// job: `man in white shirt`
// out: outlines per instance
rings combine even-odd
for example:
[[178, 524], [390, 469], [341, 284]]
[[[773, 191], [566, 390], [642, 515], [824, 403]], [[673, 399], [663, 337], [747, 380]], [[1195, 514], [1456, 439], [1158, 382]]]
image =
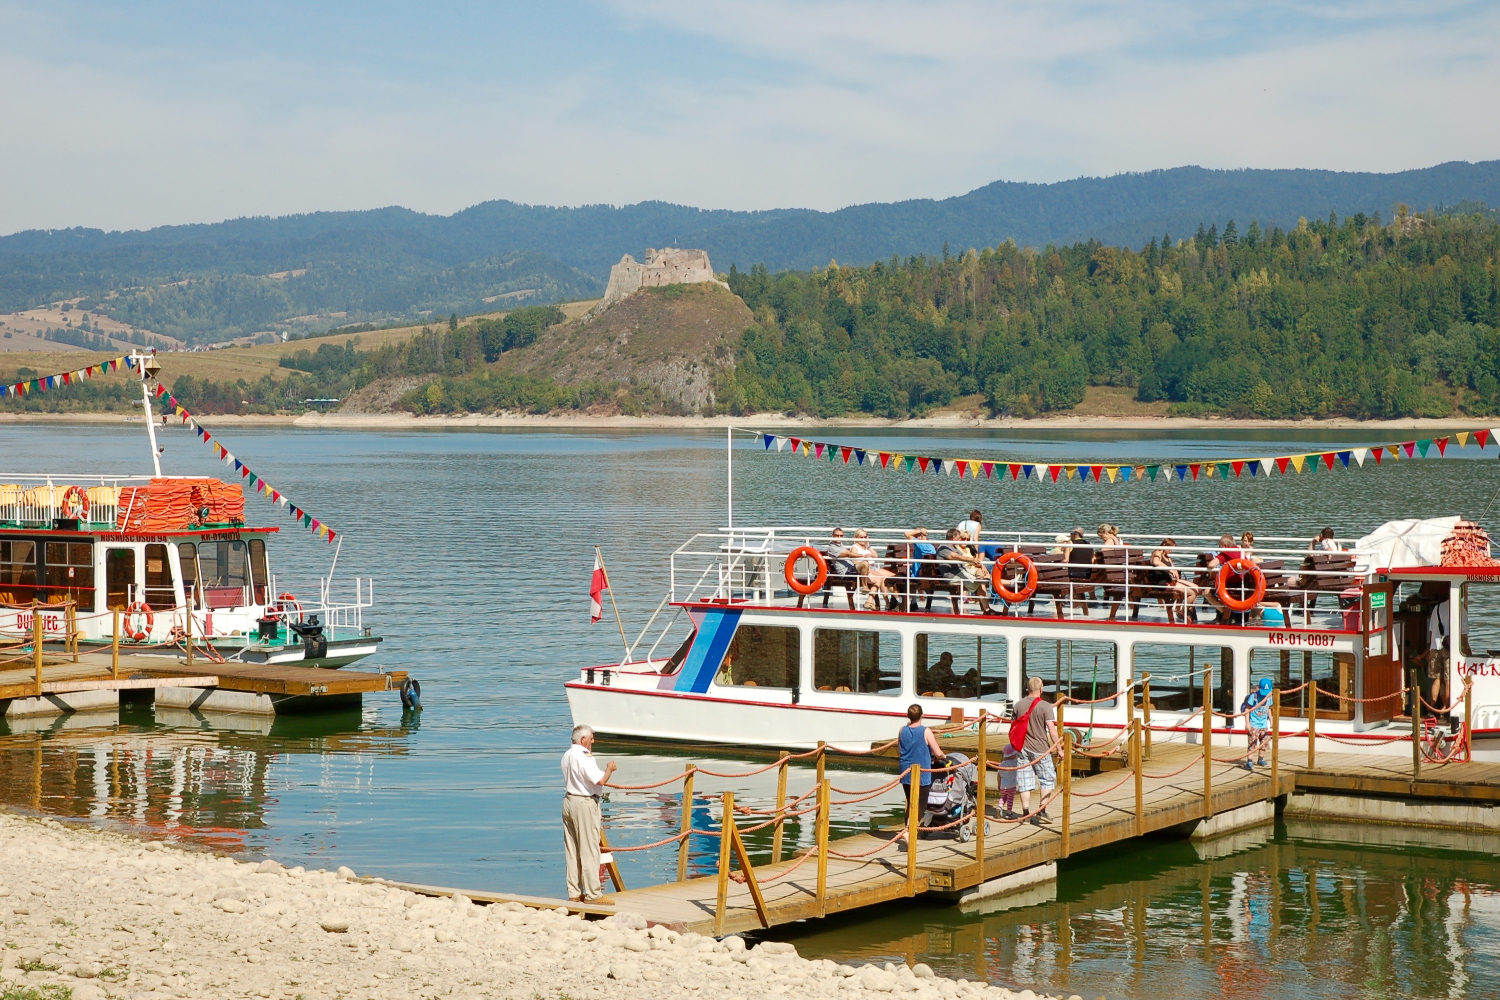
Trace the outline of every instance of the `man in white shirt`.
[[567, 890], [569, 901], [592, 901], [603, 894], [599, 873], [602, 819], [599, 801], [605, 784], [616, 770], [616, 764], [610, 761], [602, 771], [590, 753], [596, 736], [590, 727], [581, 724], [572, 730], [572, 744], [562, 757], [561, 764], [565, 787], [562, 817], [564, 834]]

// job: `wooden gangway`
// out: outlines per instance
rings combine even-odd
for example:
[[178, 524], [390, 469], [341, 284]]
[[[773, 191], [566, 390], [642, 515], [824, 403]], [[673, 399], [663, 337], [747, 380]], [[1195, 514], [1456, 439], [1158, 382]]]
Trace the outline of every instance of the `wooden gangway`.
[[860, 834], [827, 843], [826, 825], [819, 821], [819, 843], [799, 858], [753, 867], [754, 884], [718, 874], [617, 892], [604, 897], [618, 910], [641, 913], [647, 920], [683, 930], [722, 935], [838, 913], [931, 892], [957, 894], [1009, 874], [1054, 862], [1076, 853], [1179, 827], [1271, 799], [1292, 790], [1293, 774], [1243, 770], [1235, 759], [1212, 763], [1208, 799], [1204, 794], [1204, 771], [1200, 746], [1159, 746], [1141, 770], [1138, 790], [1134, 771], [1117, 770], [1063, 781], [1048, 810], [1053, 822], [1044, 826], [991, 818], [987, 835], [961, 843], [951, 831], [935, 832], [898, 845], [889, 831]]

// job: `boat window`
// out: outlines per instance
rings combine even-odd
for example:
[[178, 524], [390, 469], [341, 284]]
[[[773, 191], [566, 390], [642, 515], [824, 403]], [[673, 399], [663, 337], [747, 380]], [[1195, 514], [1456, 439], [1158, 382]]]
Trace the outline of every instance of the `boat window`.
[[[1262, 677], [1270, 677], [1278, 689], [1294, 687], [1310, 680], [1315, 681], [1318, 691], [1318, 719], [1353, 719], [1355, 703], [1341, 700], [1335, 695], [1354, 696], [1354, 654], [1322, 651], [1299, 651], [1259, 648], [1250, 651], [1250, 690], [1254, 690]], [[1304, 688], [1298, 692], [1282, 697], [1281, 715], [1286, 716], [1307, 717], [1312, 688]], [[1398, 700], [1396, 712], [1403, 711], [1402, 703]]]
[[249, 555], [254, 592], [253, 603], [263, 605], [267, 602], [268, 571], [265, 542], [261, 539], [251, 539], [248, 544]]
[[1206, 674], [1208, 687], [1213, 690], [1213, 706], [1219, 712], [1235, 711], [1233, 685], [1233, 650], [1228, 647], [1201, 645], [1161, 643], [1136, 643], [1133, 647], [1133, 673], [1138, 678], [1150, 673], [1152, 709], [1162, 711], [1191, 711], [1202, 706]]
[[244, 588], [249, 584], [247, 550], [244, 541], [231, 540], [200, 543], [198, 555], [200, 579], [207, 608], [223, 608], [241, 606], [244, 602]]
[[133, 600], [136, 578], [135, 569], [136, 565], [135, 550], [126, 548], [111, 548], [106, 551], [106, 585], [108, 609], [125, 609]]
[[171, 571], [167, 556], [167, 548], [165, 544], [154, 543], [145, 545], [145, 602], [153, 609], [172, 608], [176, 606], [176, 602]]
[[30, 605], [36, 598], [38, 543], [29, 540], [3, 539], [0, 543], [0, 603], [11, 605]]
[[901, 638], [898, 632], [843, 629], [816, 629], [814, 633], [814, 682], [817, 690], [895, 696], [901, 692]]
[[[1045, 688], [1081, 700], [1104, 698], [1116, 692], [1118, 679], [1117, 648], [1116, 643], [1091, 640], [1063, 640], [1032, 637], [1022, 640], [1022, 690], [1031, 676], [1043, 678]], [[1113, 698], [1096, 703], [1096, 707], [1112, 707], [1116, 702]]]
[[178, 548], [180, 570], [183, 582], [183, 590], [185, 599], [190, 606], [202, 607], [197, 592], [198, 568], [197, 563], [197, 546], [193, 543], [179, 543]]
[[46, 603], [53, 604], [69, 599], [75, 600], [79, 611], [93, 611], [95, 602], [93, 548], [92, 542], [47, 542], [45, 546]]
[[742, 624], [738, 628], [721, 664], [716, 680], [717, 685], [774, 688], [790, 688], [798, 684], [800, 668], [800, 634], [798, 628]]
[[935, 632], [918, 634], [915, 638], [915, 664], [916, 694], [926, 697], [1003, 700], [1007, 693], [1008, 671], [1007, 643], [1004, 637]]

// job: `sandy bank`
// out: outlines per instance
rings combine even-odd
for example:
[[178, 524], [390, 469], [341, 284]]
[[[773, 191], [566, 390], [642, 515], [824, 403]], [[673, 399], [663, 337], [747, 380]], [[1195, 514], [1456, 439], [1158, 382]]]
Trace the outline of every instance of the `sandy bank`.
[[[883, 420], [866, 416], [830, 419], [794, 418], [774, 413], [727, 417], [694, 417], [599, 415], [576, 413], [545, 414], [504, 413], [449, 416], [418, 416], [402, 413], [334, 413], [290, 415], [207, 415], [202, 420], [211, 429], [226, 427], [278, 427], [408, 431], [477, 428], [584, 430], [690, 430], [721, 429], [727, 426], [771, 430], [953, 430], [978, 431], [1021, 430], [1039, 432], [1212, 429], [1275, 429], [1288, 430], [1433, 431], [1473, 429], [1497, 418], [1362, 421], [1342, 418], [1294, 421], [1161, 417], [1059, 416], [1033, 419], [976, 417], [953, 413], [906, 420]], [[141, 418], [120, 413], [2, 414], [0, 424], [35, 423], [124, 424], [139, 427]], [[171, 421], [168, 428], [181, 426], [179, 421]]]
[[256, 864], [129, 839], [118, 834], [0, 813], [0, 938], [0, 989], [70, 987], [73, 1000], [252, 997], [320, 1000], [336, 998], [487, 997], [600, 997], [647, 1000], [674, 997], [755, 999], [766, 996], [865, 998], [901, 993], [937, 1000], [1033, 1000], [1033, 993], [935, 977], [925, 965], [857, 969], [825, 960], [803, 961], [790, 944], [767, 942], [750, 947], [738, 936], [723, 941], [646, 926], [641, 917], [623, 914], [593, 923], [559, 912], [424, 897], [385, 886], [352, 882], [340, 873], [283, 868], [272, 860]]

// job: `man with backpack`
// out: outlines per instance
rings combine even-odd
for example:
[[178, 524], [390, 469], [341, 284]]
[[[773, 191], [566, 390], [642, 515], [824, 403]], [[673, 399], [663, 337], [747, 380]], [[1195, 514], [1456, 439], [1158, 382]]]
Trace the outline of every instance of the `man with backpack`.
[[1056, 716], [1054, 707], [1042, 698], [1043, 679], [1033, 675], [1027, 682], [1028, 695], [1017, 703], [1009, 735], [1010, 744], [1017, 754], [1016, 786], [1020, 796], [1023, 816], [1031, 813], [1030, 799], [1032, 791], [1040, 791], [1038, 813], [1029, 820], [1037, 826], [1052, 822], [1045, 812], [1046, 796], [1056, 785], [1056, 773], [1050, 751], [1057, 740]]

